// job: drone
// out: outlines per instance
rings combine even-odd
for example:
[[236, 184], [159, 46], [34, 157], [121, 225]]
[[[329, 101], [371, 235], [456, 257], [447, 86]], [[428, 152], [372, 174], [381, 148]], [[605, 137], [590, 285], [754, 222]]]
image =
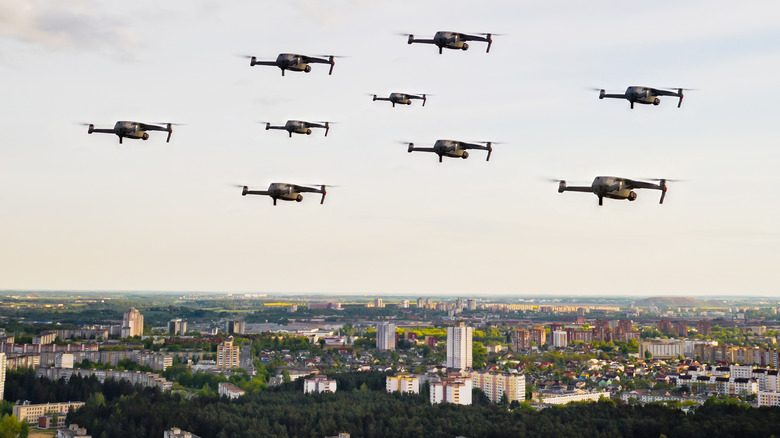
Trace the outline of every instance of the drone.
[[145, 131], [159, 131], [168, 132], [166, 143], [169, 142], [172, 134], [172, 127], [173, 123], [159, 123], [164, 126], [126, 121], [117, 121], [113, 129], [96, 129], [93, 124], [88, 124], [88, 134], [97, 133], [105, 133], [114, 134], [119, 137], [119, 143], [122, 144], [124, 138], [148, 140], [149, 134]]
[[444, 156], [455, 158], [467, 159], [470, 155], [466, 150], [473, 149], [488, 150], [486, 161], [489, 161], [492, 151], [492, 142], [478, 142], [487, 144], [483, 145], [453, 140], [437, 140], [432, 148], [416, 148], [413, 143], [408, 143], [408, 152], [410, 153], [415, 151], [424, 152], [432, 152], [438, 154], [440, 164]]
[[409, 94], [401, 93], [391, 93], [388, 98], [381, 97], [377, 97], [377, 95], [373, 95], [373, 101], [390, 101], [395, 108], [396, 103], [401, 104], [411, 105], [412, 101], [416, 99], [422, 100], [422, 106], [424, 106], [427, 100], [426, 94], [418, 95]]
[[266, 123], [265, 129], [269, 130], [273, 129], [278, 130], [287, 130], [291, 139], [293, 133], [311, 135], [312, 131], [311, 128], [325, 128], [325, 136], [326, 138], [329, 130], [330, 122], [323, 122], [319, 123], [294, 120], [289, 120], [282, 126], [273, 126], [269, 123]]
[[596, 176], [591, 186], [568, 186], [564, 180], [559, 180], [558, 192], [563, 193], [564, 191], [587, 192], [591, 192], [597, 195], [599, 200], [599, 206], [603, 205], [603, 197], [615, 199], [626, 199], [630, 201], [635, 201], [637, 197], [637, 193], [633, 189], [652, 189], [661, 191], [661, 195], [659, 203], [663, 204], [667, 189], [667, 179], [657, 179], [658, 184], [649, 182], [637, 181], [625, 178], [605, 176]]
[[680, 108], [682, 101], [684, 97], [683, 92], [684, 88], [677, 88], [676, 91], [637, 86], [629, 86], [623, 94], [607, 94], [604, 89], [600, 89], [599, 99], [610, 98], [627, 99], [630, 103], [631, 109], [634, 109], [634, 103], [658, 105], [660, 104], [659, 96], [674, 96], [679, 98], [677, 107]]
[[330, 64], [329, 76], [331, 75], [335, 64], [334, 60], [335, 56], [329, 55], [324, 55], [319, 57], [315, 56], [310, 56], [295, 54], [287, 54], [283, 53], [278, 55], [275, 61], [258, 61], [255, 56], [250, 56], [250, 66], [260, 65], [269, 66], [276, 66], [280, 68], [283, 76], [285, 75], [285, 70], [311, 72], [311, 67], [309, 64], [321, 63], [322, 64]]
[[488, 33], [476, 35], [470, 35], [462, 33], [446, 31], [438, 31], [432, 39], [415, 39], [414, 35], [408, 34], [408, 44], [416, 43], [433, 44], [439, 48], [439, 54], [441, 54], [444, 48], [456, 50], [461, 50], [465, 51], [469, 49], [468, 41], [479, 41], [488, 43], [486, 53], [488, 53], [492, 44], [492, 34]]
[[266, 191], [249, 190], [247, 186], [242, 186], [242, 196], [251, 195], [261, 195], [270, 196], [273, 201], [273, 206], [277, 205], [277, 200], [292, 201], [300, 202], [304, 199], [301, 193], [322, 193], [321, 204], [323, 204], [327, 192], [326, 185], [319, 185], [319, 188], [315, 187], [305, 186], [286, 183], [271, 183]]

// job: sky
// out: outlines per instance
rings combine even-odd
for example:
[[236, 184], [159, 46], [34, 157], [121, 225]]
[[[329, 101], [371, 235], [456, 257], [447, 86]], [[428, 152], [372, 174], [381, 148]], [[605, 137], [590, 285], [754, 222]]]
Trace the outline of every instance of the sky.
[[[0, 0], [0, 289], [458, 295], [532, 294], [537, 295], [780, 295], [777, 272], [780, 261], [780, 193], [776, 187], [780, 157], [777, 101], [780, 97], [780, 5], [775, 1], [467, 1], [294, 0], [282, 2], [30, 0]], [[556, 179], [587, 186], [596, 175], [674, 179], [662, 206], [657, 191], [643, 190], [635, 202], [606, 199], [602, 208], [591, 193], [557, 193]], [[177, 122], [170, 144], [159, 131], [147, 141], [127, 140], [120, 146], [115, 135], [88, 134], [83, 122], [110, 129], [116, 121]], [[679, 110], [676, 98], [663, 98], [659, 106], [630, 105], [624, 100], [599, 100], [597, 88], [619, 93], [629, 85], [690, 88]], [[237, 184], [264, 191], [271, 182], [332, 185], [323, 206], [315, 193], [274, 207], [268, 197], [242, 197]], [[407, 153], [405, 141], [428, 147], [438, 139], [498, 142], [488, 163], [483, 151], [438, 163], [435, 154]], [[465, 52], [407, 43], [405, 33], [430, 39], [437, 30], [496, 33], [490, 53], [477, 41]], [[340, 54], [331, 77], [327, 65], [313, 65], [311, 73], [281, 72], [276, 67], [249, 67], [248, 55], [265, 61], [287, 52], [309, 55]], [[265, 131], [260, 120], [280, 124], [289, 119], [335, 122], [326, 138], [320, 131], [290, 139], [284, 131]], [[369, 94], [430, 93], [425, 107], [373, 102]]]

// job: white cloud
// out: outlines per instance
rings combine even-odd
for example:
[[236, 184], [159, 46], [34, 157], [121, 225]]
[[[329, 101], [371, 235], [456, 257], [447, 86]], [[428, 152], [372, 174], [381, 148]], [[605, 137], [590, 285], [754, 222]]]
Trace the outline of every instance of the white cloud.
[[142, 38], [116, 18], [100, 15], [96, 6], [91, 1], [66, 1], [36, 0], [30, 1], [0, 0], [0, 38], [7, 38], [43, 47], [47, 49], [78, 48], [102, 49], [121, 54], [141, 44]]

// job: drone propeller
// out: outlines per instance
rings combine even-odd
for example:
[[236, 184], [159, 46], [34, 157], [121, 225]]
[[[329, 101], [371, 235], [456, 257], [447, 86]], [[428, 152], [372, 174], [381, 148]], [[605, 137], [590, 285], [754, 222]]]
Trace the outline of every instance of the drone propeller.
[[165, 125], [168, 133], [166, 142], [170, 142], [171, 137], [172, 133], [172, 126], [176, 125], [177, 126], [182, 125], [181, 123], [161, 122], [155, 122], [155, 124]]
[[658, 181], [661, 192], [661, 196], [659, 202], [662, 205], [667, 191], [667, 182], [680, 182], [685, 180], [676, 179], [652, 178], [645, 178], [648, 180], [654, 181]]

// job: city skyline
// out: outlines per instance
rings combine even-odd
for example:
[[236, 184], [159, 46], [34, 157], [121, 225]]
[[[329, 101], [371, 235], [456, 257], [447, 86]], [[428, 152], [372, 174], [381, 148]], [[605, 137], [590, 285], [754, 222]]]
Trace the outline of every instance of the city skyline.
[[[146, 1], [109, 6], [92, 0], [64, 4], [45, 0], [24, 6], [0, 0], [0, 69], [7, 83], [0, 125], [5, 141], [0, 150], [0, 187], [3, 290], [24, 290], [268, 292], [277, 294], [521, 296], [778, 296], [774, 268], [780, 260], [780, 193], [771, 189], [779, 158], [773, 98], [780, 90], [773, 73], [780, 67], [780, 30], [774, 18], [780, 7], [772, 1], [624, 4], [619, 2], [531, 4], [501, 1], [482, 6], [460, 1], [423, 3], [340, 0], [326, 7], [310, 1], [249, 5], [175, 1], [162, 5]], [[672, 184], [662, 206], [656, 192], [640, 192], [636, 202], [607, 200], [601, 208], [592, 194], [558, 193], [552, 179], [587, 185], [596, 175], [685, 179]], [[88, 135], [83, 122], [106, 128], [119, 120], [180, 122], [167, 144], [162, 133], [146, 141], [126, 140], [122, 146], [110, 135]], [[467, 160], [438, 160], [430, 154], [408, 154], [403, 141], [424, 147], [444, 138], [497, 141], [489, 163], [478, 152]], [[334, 184], [322, 206], [309, 194], [301, 204], [246, 197], [232, 183], [262, 190], [276, 182]], [[288, 72], [284, 78], [274, 67], [250, 67], [244, 54], [270, 60], [281, 52], [340, 55], [331, 77], [321, 64], [308, 73]], [[617, 93], [630, 86], [691, 87], [679, 110], [671, 97], [656, 107], [599, 99], [594, 87]], [[437, 30], [496, 33], [489, 55], [478, 42], [465, 52], [408, 44], [402, 32], [429, 39]], [[266, 131], [258, 121], [284, 122], [289, 119], [336, 121], [327, 135], [289, 137]], [[392, 107], [368, 96], [392, 92], [431, 93], [425, 105]]]

